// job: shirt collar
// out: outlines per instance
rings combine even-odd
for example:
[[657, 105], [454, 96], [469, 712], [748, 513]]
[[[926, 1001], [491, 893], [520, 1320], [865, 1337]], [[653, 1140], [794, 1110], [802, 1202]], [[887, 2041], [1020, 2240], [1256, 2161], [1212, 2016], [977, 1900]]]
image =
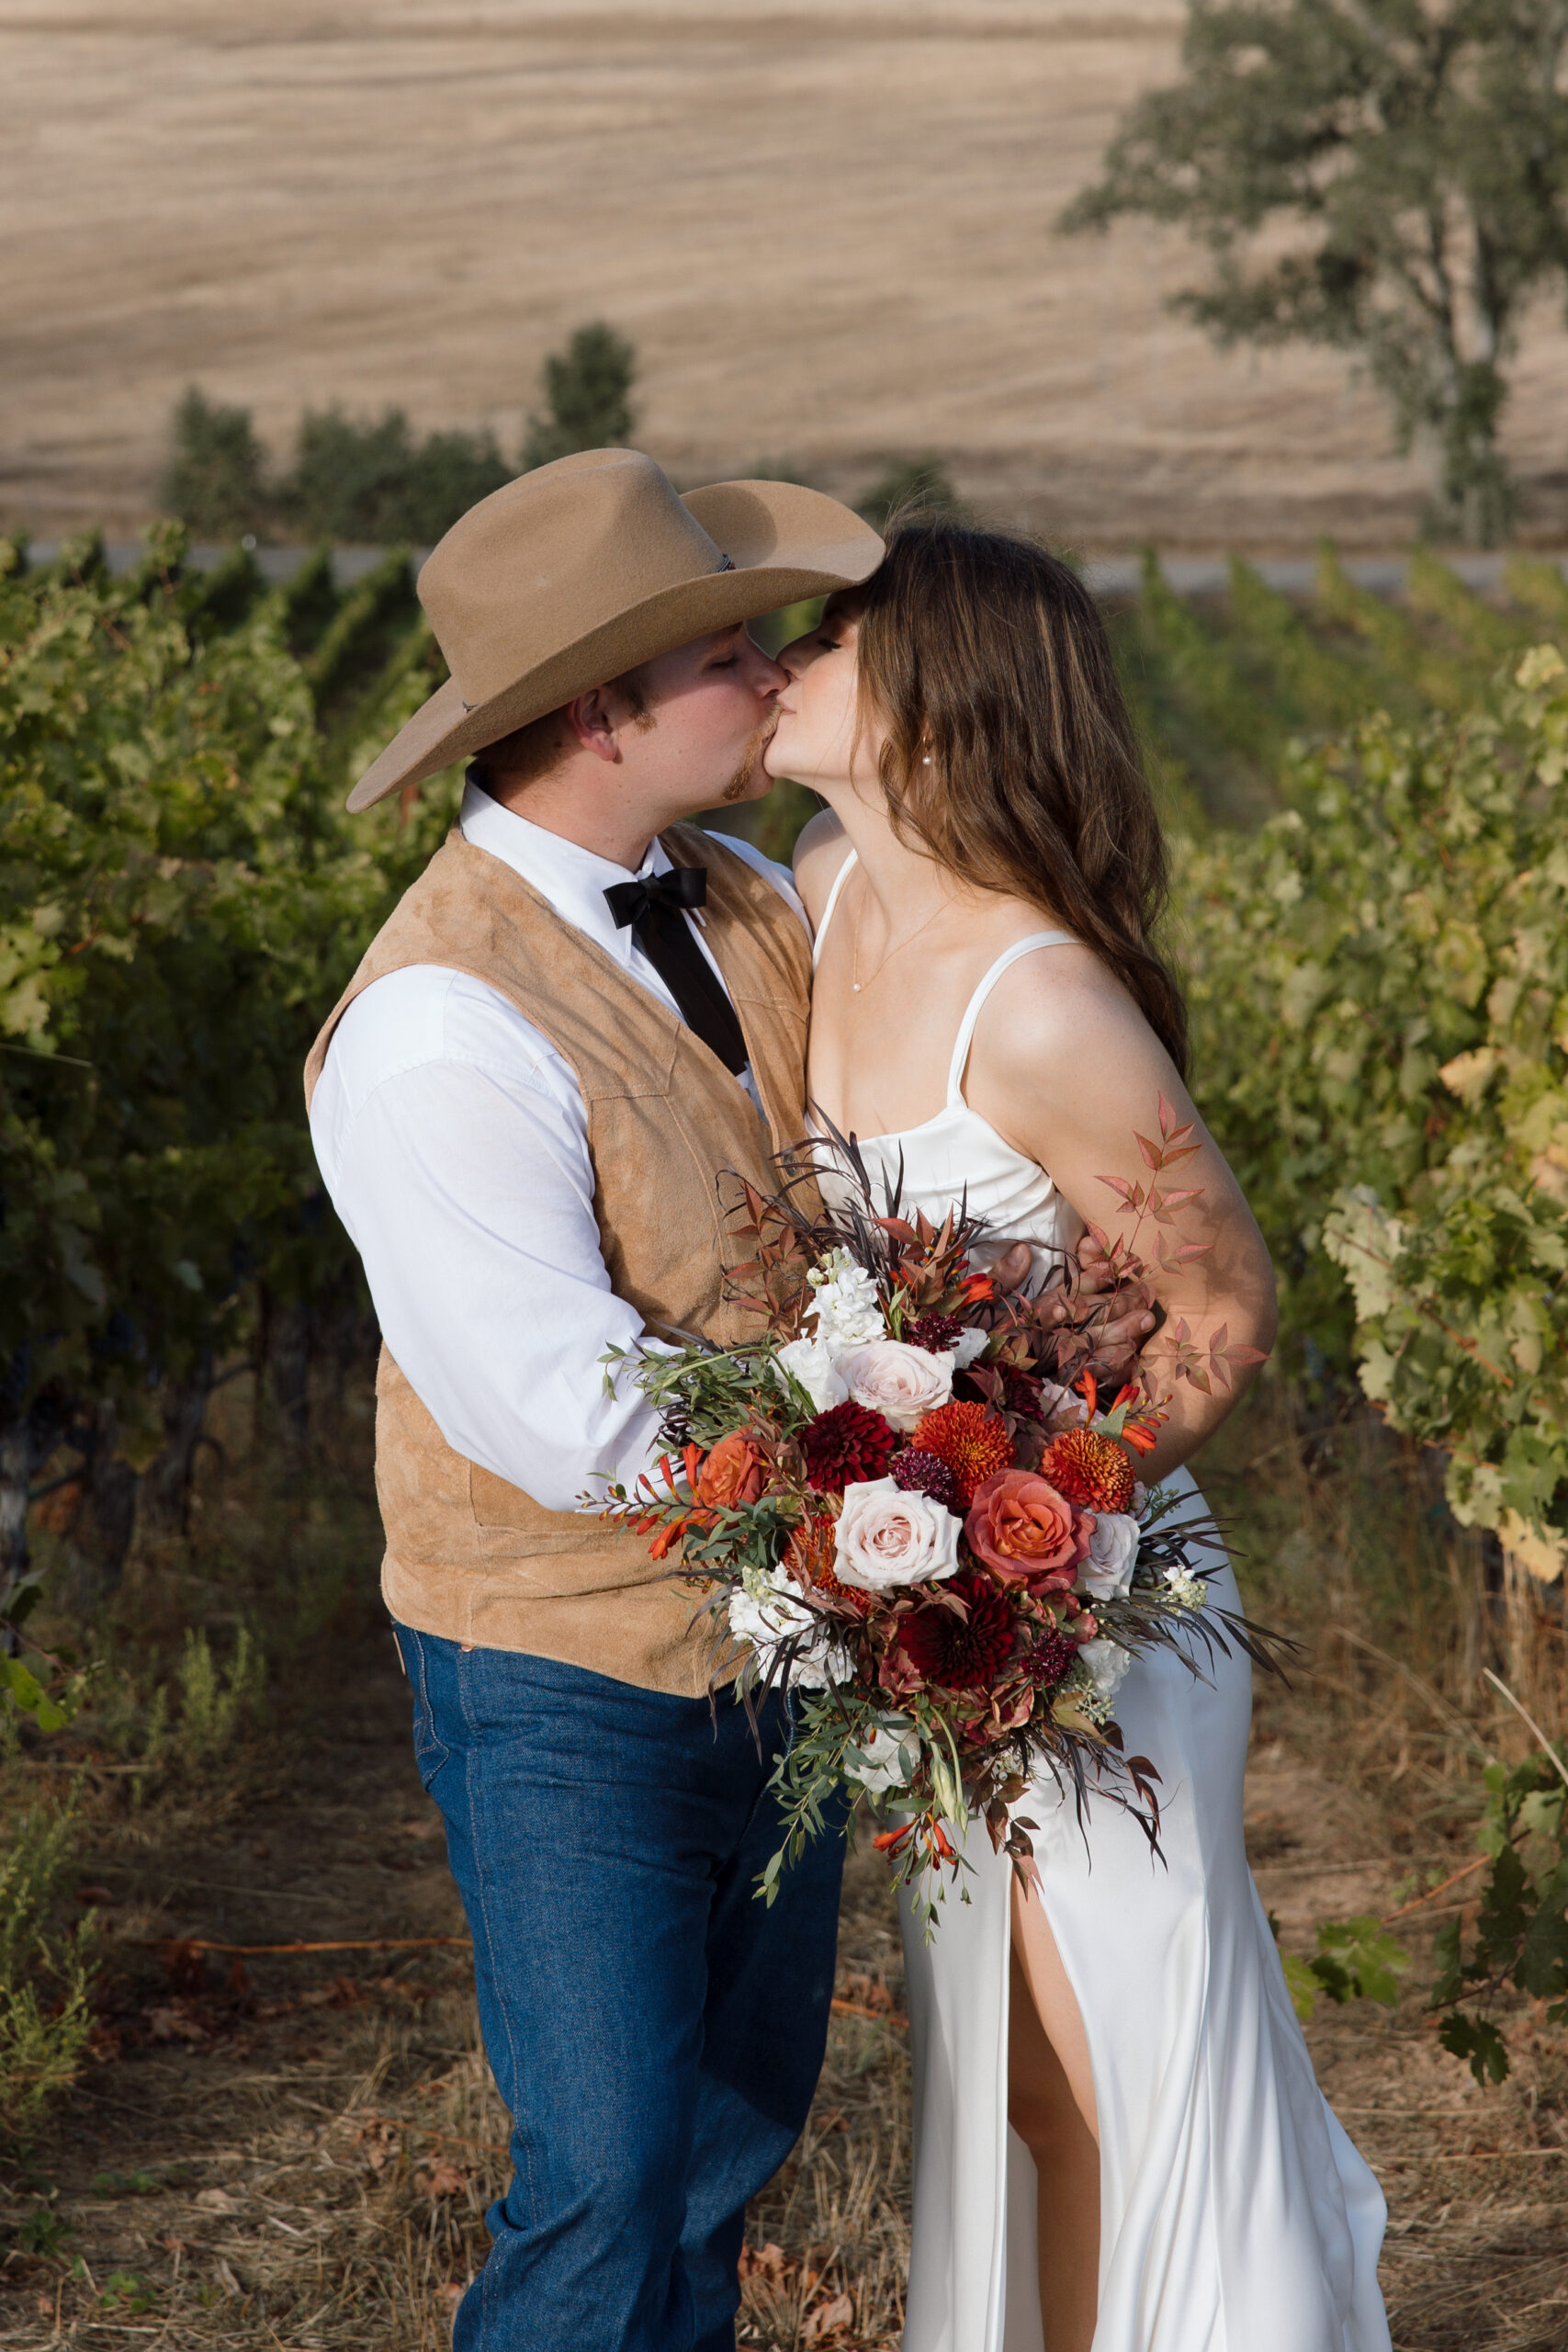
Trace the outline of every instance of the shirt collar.
[[[630, 879], [628, 869], [515, 814], [470, 781], [465, 787], [458, 820], [465, 841], [501, 860], [531, 885], [561, 918], [581, 931], [622, 962], [629, 963], [632, 937], [629, 928], [617, 927], [604, 896], [605, 888]], [[635, 874], [637, 877], [656, 876], [671, 870], [671, 862], [656, 837]]]

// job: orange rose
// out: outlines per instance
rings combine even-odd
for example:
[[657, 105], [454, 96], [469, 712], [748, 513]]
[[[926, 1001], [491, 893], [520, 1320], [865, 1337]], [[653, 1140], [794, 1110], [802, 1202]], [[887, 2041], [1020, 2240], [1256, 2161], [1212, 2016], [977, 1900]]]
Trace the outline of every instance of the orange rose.
[[737, 1432], [721, 1439], [704, 1461], [694, 1484], [698, 1502], [709, 1509], [757, 1501], [763, 1490], [763, 1476], [758, 1449], [749, 1439]]
[[1004, 1582], [1023, 1582], [1039, 1589], [1071, 1588], [1079, 1564], [1087, 1555], [1094, 1525], [1093, 1515], [1076, 1507], [1038, 1474], [1014, 1468], [997, 1472], [978, 1487], [965, 1522], [965, 1535], [973, 1554]]

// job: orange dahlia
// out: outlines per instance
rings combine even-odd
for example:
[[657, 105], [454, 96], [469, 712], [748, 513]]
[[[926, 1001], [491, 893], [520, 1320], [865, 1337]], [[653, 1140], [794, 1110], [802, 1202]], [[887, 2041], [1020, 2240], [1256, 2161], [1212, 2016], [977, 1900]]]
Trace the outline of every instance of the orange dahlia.
[[1132, 1507], [1134, 1481], [1134, 1464], [1122, 1444], [1106, 1433], [1078, 1427], [1054, 1437], [1043, 1449], [1040, 1473], [1070, 1502], [1100, 1512], [1124, 1513]]
[[967, 1511], [980, 1485], [998, 1471], [1012, 1464], [1012, 1446], [1004, 1421], [983, 1404], [959, 1401], [943, 1406], [921, 1418], [912, 1441], [914, 1448], [945, 1462], [953, 1474], [957, 1509]]

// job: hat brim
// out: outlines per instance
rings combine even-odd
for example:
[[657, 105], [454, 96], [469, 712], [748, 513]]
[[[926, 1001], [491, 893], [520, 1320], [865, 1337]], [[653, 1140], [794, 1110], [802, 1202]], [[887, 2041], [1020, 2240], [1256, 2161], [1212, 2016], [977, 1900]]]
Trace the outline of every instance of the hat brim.
[[673, 583], [548, 656], [501, 692], [472, 707], [466, 706], [456, 680], [450, 678], [416, 711], [352, 788], [348, 810], [360, 813], [394, 791], [434, 775], [596, 686], [695, 639], [792, 605], [858, 584], [873, 572], [884, 553], [879, 536], [837, 502], [797, 484], [742, 481], [691, 492], [682, 502], [730, 560], [732, 568]]

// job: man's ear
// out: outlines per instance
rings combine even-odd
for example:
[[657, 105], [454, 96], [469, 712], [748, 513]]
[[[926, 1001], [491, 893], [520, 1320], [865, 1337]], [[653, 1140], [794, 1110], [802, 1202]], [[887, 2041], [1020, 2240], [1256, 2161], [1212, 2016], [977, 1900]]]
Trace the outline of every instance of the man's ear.
[[581, 748], [611, 763], [618, 763], [622, 757], [608, 690], [602, 686], [592, 688], [566, 706], [563, 714], [568, 729]]

